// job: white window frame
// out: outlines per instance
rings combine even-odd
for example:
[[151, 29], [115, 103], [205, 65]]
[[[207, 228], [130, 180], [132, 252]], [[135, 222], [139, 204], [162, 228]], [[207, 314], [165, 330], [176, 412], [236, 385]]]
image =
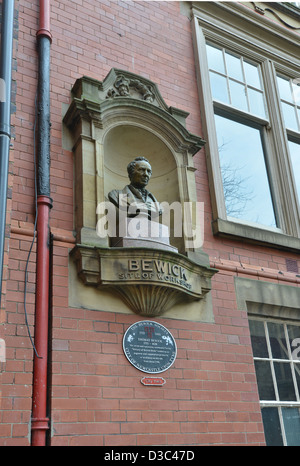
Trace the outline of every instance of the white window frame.
[[[300, 61], [293, 53], [289, 57], [287, 45], [294, 39], [295, 32], [285, 32], [286, 49], [279, 49], [277, 41], [279, 34], [283, 34], [279, 26], [266, 25], [257, 13], [234, 2], [204, 2], [215, 4], [210, 9], [193, 7], [193, 30], [199, 93], [200, 105], [208, 166], [208, 170], [211, 193], [213, 216], [213, 230], [215, 234], [228, 235], [232, 237], [241, 237], [277, 247], [300, 251], [300, 209], [289, 152], [287, 135], [280, 106], [280, 99], [277, 86], [276, 73], [292, 78], [299, 78], [300, 72]], [[279, 228], [274, 229], [233, 219], [227, 217], [225, 205], [214, 116], [214, 106], [229, 108], [221, 103], [213, 103], [211, 92], [206, 50], [206, 42], [221, 46], [228, 50], [260, 65], [264, 83], [264, 87], [270, 121], [257, 119], [263, 126], [270, 180], [272, 190], [275, 212]], [[261, 31], [259, 38], [251, 34], [251, 28], [254, 24], [259, 24]], [[236, 116], [243, 117], [243, 112], [231, 108], [231, 113], [235, 112]], [[270, 42], [270, 38], [274, 40], [274, 45]]]
[[[234, 281], [237, 300], [238, 309], [245, 312], [248, 316], [248, 320], [263, 320], [268, 322], [272, 321], [276, 323], [282, 323], [294, 325], [300, 325], [299, 314], [300, 288], [294, 285], [278, 284], [273, 281], [255, 280], [251, 278], [235, 277]], [[298, 407], [300, 403], [300, 399], [297, 398], [298, 401], [289, 401], [287, 402], [275, 400], [270, 401], [260, 400], [260, 407], [270, 406], [283, 407]], [[296, 356], [298, 359], [298, 343], [297, 341], [296, 352]], [[282, 358], [277, 360], [282, 362]], [[292, 358], [293, 362], [296, 359]]]
[[[287, 358], [283, 359], [275, 359], [272, 355], [270, 343], [270, 337], [268, 332], [267, 323], [272, 322], [283, 325], [286, 339], [288, 342], [287, 325], [300, 326], [299, 321], [289, 321], [264, 317], [264, 318], [251, 315], [248, 320], [260, 321], [263, 322], [266, 336], [266, 341], [269, 357], [259, 357], [255, 356], [253, 357], [254, 361], [267, 361], [271, 363], [271, 371], [276, 400], [260, 400], [260, 404], [261, 408], [274, 407], [278, 408], [280, 427], [284, 446], [286, 446], [287, 442], [283, 417], [281, 409], [283, 407], [291, 407], [300, 408], [300, 397], [298, 385], [296, 379], [295, 372], [297, 365], [300, 369], [300, 362], [295, 361], [292, 356], [292, 351], [290, 345], [287, 346], [288, 354]], [[278, 362], [291, 365], [291, 373], [295, 391], [296, 399], [295, 401], [280, 401], [279, 396], [277, 383], [277, 379], [273, 363]]]

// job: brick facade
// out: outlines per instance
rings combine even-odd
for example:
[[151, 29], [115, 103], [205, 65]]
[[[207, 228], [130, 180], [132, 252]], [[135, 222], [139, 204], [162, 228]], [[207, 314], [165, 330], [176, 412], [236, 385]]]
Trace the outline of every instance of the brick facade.
[[[176, 340], [178, 352], [175, 364], [163, 374], [166, 384], [162, 387], [145, 387], [140, 383], [141, 373], [127, 362], [122, 349], [122, 338], [127, 328], [138, 320], [139, 316], [69, 307], [69, 252], [76, 242], [73, 235], [74, 217], [73, 155], [64, 142], [62, 117], [70, 101], [70, 91], [76, 79], [85, 75], [102, 81], [112, 67], [125, 69], [150, 79], [157, 84], [166, 104], [188, 111], [187, 127], [192, 133], [202, 136], [190, 19], [181, 11], [181, 2], [72, 0], [51, 2], [51, 29], [53, 36], [51, 51], [51, 194], [53, 201], [51, 220], [53, 247], [51, 373], [51, 445], [73, 446], [78, 445], [261, 445], [265, 443], [246, 311], [238, 308], [233, 277], [242, 277], [299, 287], [300, 280], [295, 273], [287, 271], [286, 259], [300, 260], [297, 254], [235, 240], [214, 237], [211, 227], [211, 205], [204, 149], [194, 156], [198, 200], [205, 204], [205, 234], [204, 251], [209, 254], [211, 265], [220, 271], [213, 278], [212, 296], [214, 324], [162, 318], [155, 319], [170, 330]], [[36, 34], [38, 15], [38, 1], [17, 0], [15, 4], [18, 15], [18, 37], [14, 44], [14, 52], [17, 65], [14, 75], [16, 86], [16, 111], [12, 119], [15, 133], [11, 155], [10, 185], [13, 198], [8, 200], [8, 214], [11, 218], [9, 246], [5, 264], [4, 299], [1, 314], [1, 331], [6, 344], [6, 362], [1, 373], [0, 445], [30, 445], [30, 431], [33, 351], [25, 324], [24, 303], [24, 275], [33, 233], [34, 213], [34, 127], [37, 72]], [[35, 292], [35, 246], [30, 256], [26, 301], [30, 330], [33, 335]]]

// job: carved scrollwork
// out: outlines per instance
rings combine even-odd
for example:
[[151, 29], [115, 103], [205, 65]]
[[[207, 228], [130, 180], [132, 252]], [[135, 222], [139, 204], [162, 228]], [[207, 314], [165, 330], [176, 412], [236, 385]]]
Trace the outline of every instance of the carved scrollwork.
[[[262, 15], [265, 15], [265, 12], [269, 12], [270, 13], [285, 26], [291, 29], [296, 31], [300, 30], [300, 28], [293, 25], [289, 23], [282, 18], [281, 14], [278, 14], [276, 10], [274, 8], [270, 8], [268, 7], [264, 8], [260, 6], [258, 6], [255, 2], [251, 2], [256, 12]], [[289, 2], [286, 2], [287, 6], [289, 5]], [[279, 4], [279, 8], [281, 6], [282, 8], [281, 4]], [[285, 5], [286, 4], [283, 4], [283, 8]], [[271, 5], [272, 7], [272, 2]]]
[[146, 85], [137, 79], [127, 79], [122, 75], [118, 76], [114, 83], [114, 87], [109, 89], [106, 98], [122, 97], [131, 96], [131, 90], [135, 90], [140, 96], [141, 100], [143, 100], [152, 103], [156, 97], [151, 89], [151, 87]]

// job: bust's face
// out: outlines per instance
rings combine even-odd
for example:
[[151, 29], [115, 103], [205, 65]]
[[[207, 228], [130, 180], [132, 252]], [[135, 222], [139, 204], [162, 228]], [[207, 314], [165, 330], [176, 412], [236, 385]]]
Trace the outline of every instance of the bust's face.
[[130, 179], [132, 185], [138, 188], [145, 188], [147, 185], [150, 179], [152, 172], [150, 164], [144, 161], [137, 161], [135, 164], [134, 170], [131, 177], [131, 181]]

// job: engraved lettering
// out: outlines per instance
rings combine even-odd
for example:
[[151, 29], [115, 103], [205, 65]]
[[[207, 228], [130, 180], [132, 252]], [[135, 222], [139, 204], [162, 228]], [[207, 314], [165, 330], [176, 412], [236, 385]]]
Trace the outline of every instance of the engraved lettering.
[[140, 268], [137, 260], [130, 259], [129, 262], [128, 269], [131, 271], [135, 271], [140, 269], [138, 268]]
[[180, 268], [180, 275], [181, 279], [185, 280], [186, 282], [187, 280], [187, 278], [185, 273], [185, 269], [181, 267]]
[[142, 260], [142, 267], [143, 271], [151, 271], [152, 273], [153, 269], [152, 264], [152, 260]]
[[167, 261], [147, 259], [128, 259], [128, 272], [119, 272], [118, 276], [120, 280], [132, 280], [136, 279], [151, 280], [157, 280], [175, 284], [190, 290], [192, 289], [192, 285], [188, 281], [186, 269], [179, 265]]
[[162, 273], [166, 273], [166, 266], [165, 262], [163, 262], [159, 260], [155, 260], [155, 265], [158, 272]]
[[179, 266], [177, 265], [173, 265], [172, 267], [172, 271], [175, 276], [178, 277], [179, 275]]

